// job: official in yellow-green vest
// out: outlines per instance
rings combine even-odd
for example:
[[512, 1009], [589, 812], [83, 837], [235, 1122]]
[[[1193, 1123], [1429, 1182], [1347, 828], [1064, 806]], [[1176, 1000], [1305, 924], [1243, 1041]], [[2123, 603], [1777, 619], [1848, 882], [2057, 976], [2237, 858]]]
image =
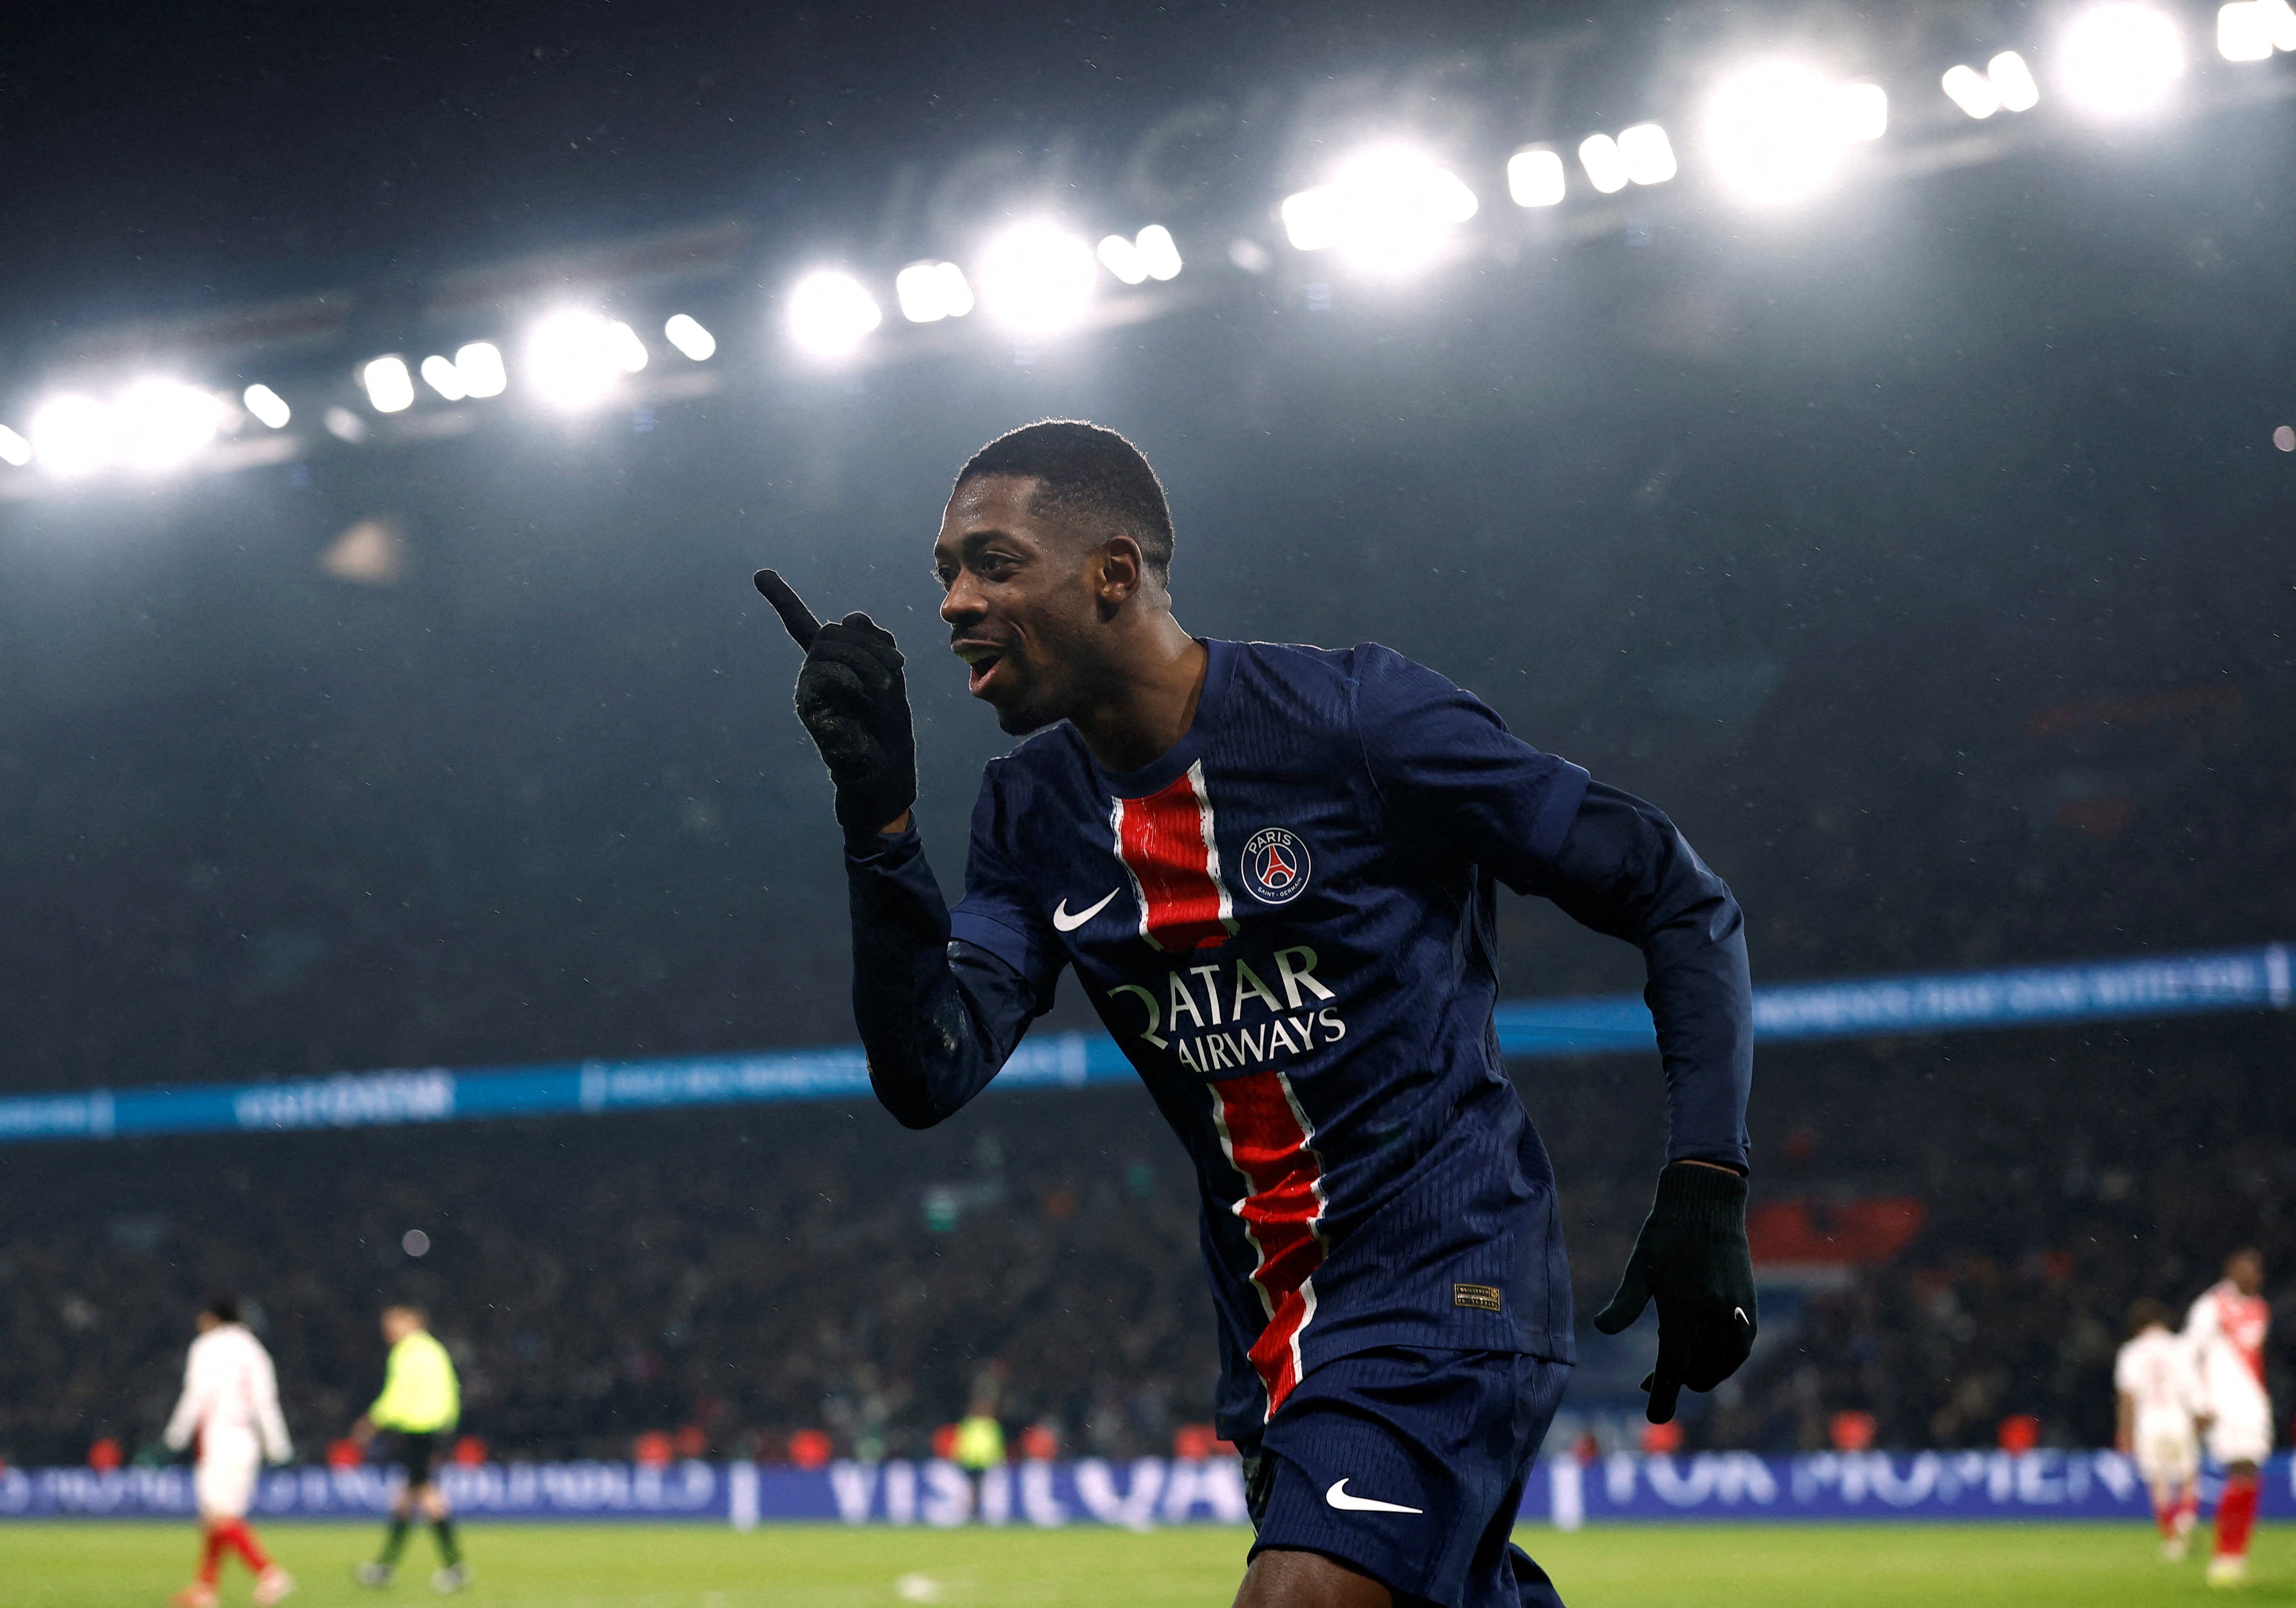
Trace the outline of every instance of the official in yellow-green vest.
[[380, 1556], [359, 1566], [356, 1575], [359, 1584], [378, 1588], [390, 1583], [417, 1506], [432, 1525], [442, 1564], [430, 1579], [433, 1589], [445, 1594], [469, 1584], [472, 1573], [461, 1552], [450, 1509], [432, 1474], [440, 1441], [455, 1428], [460, 1416], [460, 1391], [455, 1371], [446, 1348], [429, 1331], [422, 1308], [398, 1304], [381, 1313], [381, 1330], [390, 1345], [382, 1392], [352, 1428], [352, 1438], [364, 1448], [381, 1432], [395, 1439], [395, 1459], [405, 1471], [406, 1481], [394, 1497], [391, 1522]]

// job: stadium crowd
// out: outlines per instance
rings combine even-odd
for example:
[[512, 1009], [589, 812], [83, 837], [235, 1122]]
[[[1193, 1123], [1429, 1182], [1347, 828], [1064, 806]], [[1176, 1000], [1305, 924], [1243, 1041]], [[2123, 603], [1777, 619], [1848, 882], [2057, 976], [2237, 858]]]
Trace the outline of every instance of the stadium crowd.
[[[502, 1457], [629, 1456], [641, 1433], [668, 1431], [682, 1449], [782, 1458], [798, 1431], [824, 1431], [837, 1455], [914, 1455], [986, 1392], [1013, 1440], [1034, 1424], [1073, 1454], [1161, 1451], [1206, 1412], [1215, 1362], [1188, 1177], [1146, 1098], [1128, 1090], [998, 1097], [937, 1130], [910, 1135], [866, 1106], [784, 1106], [698, 1114], [17, 1149], [0, 1188], [0, 1455], [12, 1462], [79, 1461], [104, 1436], [132, 1451], [155, 1438], [174, 1392], [193, 1307], [217, 1290], [248, 1300], [278, 1359], [291, 1426], [314, 1457], [362, 1408], [381, 1377], [377, 1310], [393, 1299], [425, 1302], [463, 1371], [466, 1430]], [[2238, 1068], [2289, 1053], [2286, 1026], [2259, 1020], [1772, 1052], [1757, 1114], [1757, 1199], [1842, 1200], [1884, 1193], [1923, 1202], [1921, 1232], [1884, 1265], [1843, 1266], [1829, 1289], [1773, 1286], [1754, 1363], [1687, 1419], [1687, 1444], [1785, 1450], [1824, 1446], [1837, 1413], [1868, 1413], [1882, 1446], [1991, 1445], [2005, 1416], [2032, 1414], [2048, 1443], [2100, 1445], [2112, 1435], [2111, 1357], [2134, 1296], [2189, 1301], [2234, 1244], [2259, 1243], [2276, 1271], [2296, 1257], [2281, 1130]], [[1644, 1204], [1661, 1122], [1654, 1071], [1628, 1058], [1521, 1064], [1517, 1076], [1558, 1161], [1583, 1320], [1607, 1294]]]

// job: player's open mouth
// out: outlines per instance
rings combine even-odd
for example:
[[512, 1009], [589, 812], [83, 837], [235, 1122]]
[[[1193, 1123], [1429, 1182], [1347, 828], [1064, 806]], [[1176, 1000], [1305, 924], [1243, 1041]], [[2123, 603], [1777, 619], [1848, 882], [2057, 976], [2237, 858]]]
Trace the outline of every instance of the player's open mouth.
[[952, 643], [953, 651], [967, 663], [969, 673], [968, 691], [979, 697], [1004, 657], [1001, 650], [987, 643], [972, 642]]

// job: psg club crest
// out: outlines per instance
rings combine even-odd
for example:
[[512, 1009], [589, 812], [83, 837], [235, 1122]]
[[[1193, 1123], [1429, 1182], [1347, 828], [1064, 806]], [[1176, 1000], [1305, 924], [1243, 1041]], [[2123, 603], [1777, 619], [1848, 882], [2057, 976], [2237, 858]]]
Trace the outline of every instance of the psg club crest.
[[1307, 845], [1293, 833], [1283, 828], [1267, 828], [1254, 834], [1245, 845], [1241, 856], [1241, 877], [1245, 888], [1262, 903], [1280, 906], [1296, 898], [1308, 886], [1312, 863]]

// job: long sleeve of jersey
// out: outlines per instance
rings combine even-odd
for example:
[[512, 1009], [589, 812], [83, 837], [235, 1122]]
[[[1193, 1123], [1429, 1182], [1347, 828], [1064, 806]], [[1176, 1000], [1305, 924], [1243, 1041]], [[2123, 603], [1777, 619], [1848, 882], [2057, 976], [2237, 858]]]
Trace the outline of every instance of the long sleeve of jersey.
[[254, 1346], [249, 1371], [250, 1403], [265, 1458], [273, 1463], [287, 1463], [292, 1456], [292, 1447], [280, 1405], [275, 1369], [268, 1352]]
[[178, 1401], [163, 1433], [163, 1443], [173, 1450], [181, 1451], [189, 1447], [204, 1415], [206, 1400], [196, 1355], [187, 1358], [184, 1384]]
[[951, 935], [951, 918], [914, 828], [899, 834], [847, 840], [847, 864], [854, 955], [853, 1005], [878, 1100], [905, 1126], [922, 1130], [949, 1116], [987, 1086], [1035, 1019], [1049, 1004], [1056, 965], [1024, 917], [1015, 913], [982, 935], [1025, 962], [1021, 970], [980, 943]]
[[1647, 1000], [1656, 1025], [1669, 1108], [1669, 1159], [1710, 1161], [1744, 1169], [1750, 1155], [1744, 1117], [1751, 1084], [1751, 990], [1741, 910], [1733, 895], [1660, 810], [1513, 738], [1490, 707], [1439, 675], [1383, 649], [1358, 649], [1357, 720], [1367, 759], [1398, 831], [1420, 840], [1431, 853], [1466, 859], [1520, 893], [1544, 895], [1584, 926], [1636, 944], [1644, 955]]

